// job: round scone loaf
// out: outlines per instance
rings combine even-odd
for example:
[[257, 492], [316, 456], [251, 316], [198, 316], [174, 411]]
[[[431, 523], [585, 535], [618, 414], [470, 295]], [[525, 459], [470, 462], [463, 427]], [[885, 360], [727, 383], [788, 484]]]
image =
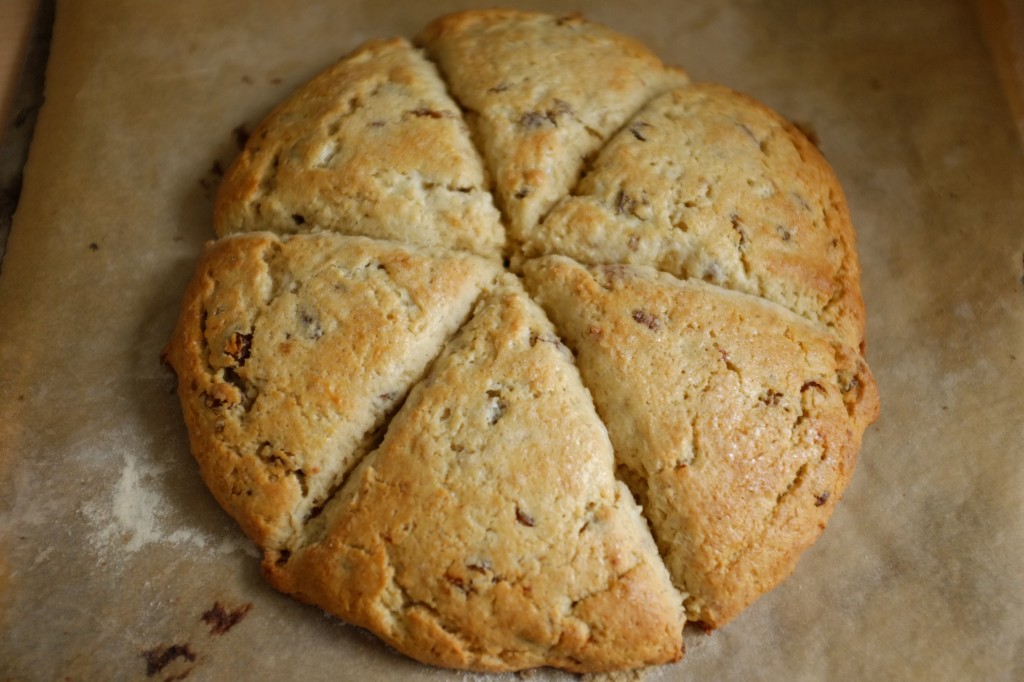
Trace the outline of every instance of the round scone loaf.
[[426, 663], [488, 672], [550, 666], [583, 673], [677, 661], [687, 620], [719, 628], [791, 573], [801, 553], [818, 538], [851, 476], [864, 431], [879, 413], [876, 387], [864, 358], [864, 316], [854, 235], [842, 191], [826, 160], [798, 129], [761, 104], [721, 86], [695, 83], [627, 37], [580, 18], [513, 11], [472, 11], [440, 18], [415, 38], [368, 42], [299, 89], [259, 125], [223, 181], [214, 210], [215, 231], [189, 287], [165, 357], [174, 370], [193, 454], [212, 494], [263, 552], [263, 573], [274, 587], [370, 630], [398, 650]]

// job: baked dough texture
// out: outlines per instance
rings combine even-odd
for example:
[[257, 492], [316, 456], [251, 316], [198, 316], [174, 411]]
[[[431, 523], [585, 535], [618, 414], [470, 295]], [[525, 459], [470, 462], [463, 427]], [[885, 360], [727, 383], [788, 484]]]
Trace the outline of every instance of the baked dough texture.
[[527, 262], [527, 283], [576, 354], [580, 371], [611, 434], [621, 475], [640, 499], [673, 579], [686, 594], [687, 616], [713, 628], [725, 623], [791, 572], [800, 553], [816, 539], [851, 476], [863, 429], [875, 418], [878, 406], [868, 366], [825, 329], [763, 299], [715, 287], [696, 280], [682, 280], [646, 267], [618, 265], [585, 267], [560, 255]]
[[374, 437], [453, 332], [464, 322], [484, 283], [498, 275], [494, 264], [455, 252], [431, 252], [393, 243], [323, 233], [284, 238], [268, 233], [252, 233], [210, 243], [188, 291], [168, 359], [182, 382], [183, 407], [203, 475], [220, 502], [260, 547], [284, 548], [373, 442]]
[[343, 618], [371, 628], [399, 649], [417, 651], [421, 660], [440, 665], [496, 670], [553, 664], [576, 672], [675, 659], [681, 652], [682, 607], [637, 506], [625, 486], [615, 479], [611, 443], [567, 350], [541, 311], [508, 274], [507, 283], [482, 299], [471, 321], [451, 341], [425, 381], [414, 389], [377, 450], [366, 457], [325, 516], [327, 521], [284, 561], [270, 553], [263, 565], [274, 586], [314, 603], [332, 605]]
[[575, 672], [619, 670], [681, 659], [685, 622], [721, 627], [792, 572], [800, 555], [819, 536], [851, 477], [864, 431], [878, 415], [878, 393], [864, 358], [864, 322], [855, 239], [841, 188], [824, 158], [799, 130], [766, 107], [721, 85], [695, 84], [633, 40], [578, 17], [489, 9], [441, 17], [416, 38], [370, 41], [300, 88], [258, 126], [222, 183], [213, 216], [217, 239], [206, 244], [164, 357], [175, 372], [193, 454], [210, 491], [264, 554], [263, 573], [274, 587], [371, 631], [400, 651], [428, 664], [488, 672], [552, 666]]
[[279, 107], [251, 135], [248, 143], [223, 182], [215, 208], [214, 222], [217, 235], [268, 229], [284, 235], [316, 228], [422, 245], [438, 245], [494, 258], [500, 256], [504, 238], [484, 167], [457, 105], [450, 99], [434, 65], [403, 38], [370, 42], [322, 73]]
[[450, 88], [462, 107], [496, 181], [495, 193], [507, 219], [511, 238], [518, 239], [576, 184], [589, 158], [651, 97], [689, 82], [684, 71], [666, 67], [643, 45], [576, 15], [557, 17], [511, 11], [463, 12], [437, 19], [417, 38], [444, 73]]
[[696, 84], [651, 100], [601, 151], [582, 183], [541, 221], [530, 225], [520, 247], [525, 258], [559, 253], [589, 264], [618, 263], [649, 265], [682, 278], [697, 279], [763, 297], [832, 328], [849, 346], [863, 344], [864, 316], [853, 230], [841, 188], [824, 158], [799, 130], [760, 103], [717, 84]]

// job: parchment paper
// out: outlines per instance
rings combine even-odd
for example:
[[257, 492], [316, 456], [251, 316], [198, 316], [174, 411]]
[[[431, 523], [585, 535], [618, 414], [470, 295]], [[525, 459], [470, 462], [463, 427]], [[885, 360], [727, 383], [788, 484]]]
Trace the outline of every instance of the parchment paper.
[[[237, 153], [236, 139], [297, 85], [366, 38], [413, 34], [434, 15], [472, 3], [231, 1], [125, 2], [75, 0], [58, 6], [46, 93], [0, 278], [0, 680], [227, 679], [458, 680], [487, 677], [422, 667], [388, 650], [368, 634], [274, 592], [259, 578], [257, 553], [206, 492], [189, 452], [171, 377], [158, 362], [203, 241], [212, 237], [210, 213], [219, 173]], [[685, 66], [695, 79], [718, 81], [750, 93], [815, 131], [847, 191], [859, 237], [869, 318], [869, 358], [883, 393], [883, 416], [867, 435], [854, 481], [823, 539], [803, 558], [794, 576], [733, 623], [709, 636], [689, 631], [684, 662], [649, 673], [649, 680], [1024, 680], [1024, 158], [969, 4], [952, 1], [776, 2], [693, 0], [682, 2], [542, 3], [553, 11], [578, 9], [648, 43], [662, 58]], [[542, 670], [534, 679], [572, 677]]]

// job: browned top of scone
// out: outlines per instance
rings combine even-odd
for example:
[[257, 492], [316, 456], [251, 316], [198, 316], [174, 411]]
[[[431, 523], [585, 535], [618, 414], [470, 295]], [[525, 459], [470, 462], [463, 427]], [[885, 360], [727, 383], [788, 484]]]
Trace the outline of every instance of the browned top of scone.
[[649, 268], [618, 265], [585, 267], [564, 257], [548, 257], [526, 263], [527, 284], [576, 354], [579, 368], [614, 443], [620, 473], [640, 500], [677, 587], [687, 594], [687, 617], [713, 627], [723, 624], [791, 573], [801, 552], [816, 539], [850, 479], [864, 428], [878, 416], [878, 398], [872, 375], [856, 350], [846, 346], [827, 330], [765, 300], [694, 281], [682, 281]]
[[490, 258], [500, 257], [505, 237], [489, 191], [487, 175], [456, 104], [449, 98], [433, 64], [402, 38], [367, 43], [297, 90], [254, 130], [242, 153], [223, 179], [215, 210], [215, 225], [218, 235], [258, 229], [290, 234], [318, 228], [421, 245], [436, 245], [465, 250]]
[[321, 528], [307, 537], [308, 545], [288, 554], [269, 552], [264, 569], [274, 585], [374, 631], [401, 651], [431, 664], [482, 670], [502, 670], [549, 665], [580, 671], [615, 669], [674, 660], [682, 655], [682, 597], [673, 589], [645, 523], [627, 488], [615, 480], [612, 447], [570, 357], [541, 310], [527, 298], [515, 278], [508, 277], [503, 287], [483, 300], [468, 325], [453, 339], [424, 382], [416, 387], [393, 421], [380, 448], [368, 455], [321, 517]]
[[268, 233], [252, 233], [210, 243], [184, 296], [182, 312], [165, 355], [178, 377], [180, 397], [194, 455], [210, 491], [260, 547], [287, 547], [306, 521], [373, 441], [376, 432], [437, 354], [445, 340], [464, 321], [484, 284], [497, 274], [493, 266], [479, 258], [327, 233], [280, 238]]
[[456, 100], [461, 104], [495, 181], [495, 190], [513, 239], [541, 218], [577, 181], [588, 158], [651, 97], [688, 81], [683, 71], [667, 67], [642, 44], [577, 15], [560, 16], [513, 10], [466, 11], [440, 18], [428, 26], [416, 39], [440, 68]]
[[801, 315], [832, 327], [848, 345], [859, 347], [864, 339], [864, 312], [854, 234], [842, 189], [826, 160], [798, 129], [762, 104], [722, 86], [703, 83], [675, 90], [649, 103], [602, 150], [572, 196], [564, 197], [543, 222], [527, 230], [521, 246], [524, 257], [561, 253], [587, 263], [624, 263], [649, 265], [684, 278], [699, 279], [773, 300]]

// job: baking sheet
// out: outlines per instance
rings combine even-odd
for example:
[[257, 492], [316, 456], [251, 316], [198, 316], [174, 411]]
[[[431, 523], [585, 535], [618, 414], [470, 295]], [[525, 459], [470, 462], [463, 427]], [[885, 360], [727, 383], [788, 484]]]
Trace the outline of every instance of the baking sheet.
[[[204, 240], [212, 237], [210, 210], [220, 173], [237, 153], [237, 139], [293, 88], [366, 38], [412, 34], [437, 14], [475, 3], [229, 1], [156, 3], [79, 1], [58, 5], [46, 91], [0, 281], [0, 680], [183, 679], [435, 680], [512, 679], [425, 668], [390, 651], [368, 634], [272, 591], [259, 577], [257, 553], [207, 493], [190, 458], [171, 376], [157, 361]], [[688, 2], [503, 3], [560, 11], [578, 9], [646, 42], [667, 61], [682, 64], [695, 79], [717, 81], [748, 92], [814, 130], [847, 191], [859, 238], [869, 319], [868, 356], [883, 395], [883, 417], [868, 431], [854, 481], [823, 539], [805, 555], [793, 577], [731, 624], [709, 636], [688, 631], [686, 659], [646, 675], [648, 680], [1024, 679], [1024, 198], [1024, 155], [968, 2], [772, 2], [692, 0]], [[543, 670], [534, 679], [573, 677]]]

